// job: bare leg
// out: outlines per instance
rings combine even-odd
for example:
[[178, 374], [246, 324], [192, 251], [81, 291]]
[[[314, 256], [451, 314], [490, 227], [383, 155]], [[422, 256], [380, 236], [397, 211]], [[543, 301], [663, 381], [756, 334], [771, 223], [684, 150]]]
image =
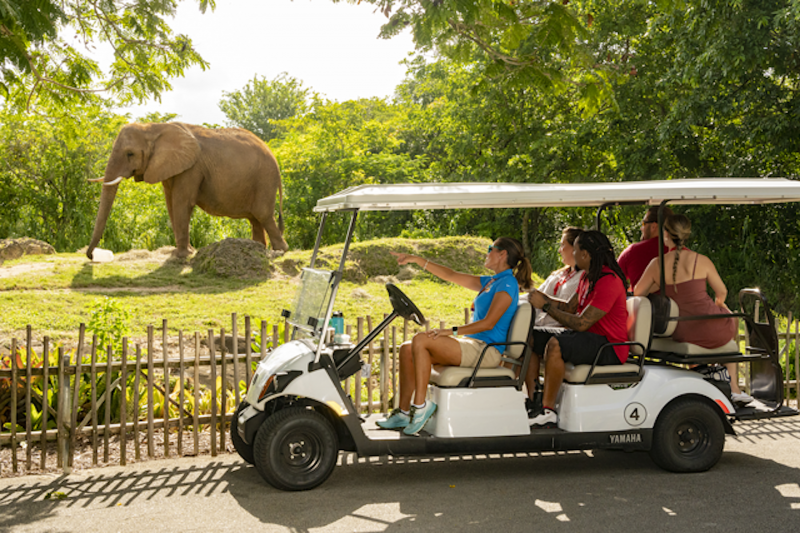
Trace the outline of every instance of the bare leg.
[[401, 345], [399, 353], [400, 374], [399, 379], [399, 408], [407, 412], [410, 408], [411, 398], [415, 388], [414, 385], [414, 363], [412, 353], [411, 340]]
[[548, 341], [545, 351], [545, 379], [543, 395], [543, 406], [553, 408], [557, 399], [557, 395], [564, 378], [565, 368], [560, 349], [560, 346], [555, 336]]
[[539, 355], [532, 353], [531, 358], [525, 379], [528, 396], [529, 398], [533, 398], [533, 394], [535, 390], [535, 386], [539, 383], [539, 376], [541, 359]]
[[731, 380], [731, 392], [734, 394], [739, 394], [742, 392], [739, 386], [738, 367], [738, 363], [726, 363], [725, 366], [730, 374]]
[[461, 362], [461, 350], [458, 341], [448, 336], [441, 337], [434, 339], [424, 332], [416, 334], [412, 341], [412, 347], [415, 381], [415, 388], [414, 401], [415, 405], [421, 405], [425, 400], [430, 377], [432, 364], [441, 364], [453, 366], [458, 366]]

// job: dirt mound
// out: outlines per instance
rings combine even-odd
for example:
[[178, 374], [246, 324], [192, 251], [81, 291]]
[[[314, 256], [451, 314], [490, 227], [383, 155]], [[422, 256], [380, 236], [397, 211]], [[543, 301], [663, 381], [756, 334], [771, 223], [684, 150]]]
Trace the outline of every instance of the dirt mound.
[[17, 259], [25, 255], [34, 255], [55, 254], [56, 252], [53, 246], [45, 242], [29, 238], [20, 238], [18, 239], [10, 239], [0, 240], [0, 265], [6, 260]]
[[222, 241], [209, 245], [200, 249], [191, 260], [191, 265], [194, 270], [207, 274], [225, 277], [270, 279], [276, 271], [272, 261], [284, 254], [279, 251], [268, 251], [263, 245], [248, 239], [227, 238]]

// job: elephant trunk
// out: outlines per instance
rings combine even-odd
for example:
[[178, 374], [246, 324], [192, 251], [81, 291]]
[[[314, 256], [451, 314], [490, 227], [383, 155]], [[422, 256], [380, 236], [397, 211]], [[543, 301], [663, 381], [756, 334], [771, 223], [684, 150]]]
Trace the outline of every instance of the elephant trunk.
[[89, 259], [93, 260], [93, 252], [100, 240], [103, 234], [119, 185], [118, 184], [112, 185], [104, 186], [101, 195], [100, 203], [96, 219], [92, 236], [86, 254]]

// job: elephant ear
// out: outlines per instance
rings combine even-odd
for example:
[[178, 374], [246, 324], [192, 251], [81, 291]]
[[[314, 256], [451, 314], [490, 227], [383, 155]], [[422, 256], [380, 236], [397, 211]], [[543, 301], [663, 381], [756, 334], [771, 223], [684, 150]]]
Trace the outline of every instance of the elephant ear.
[[194, 135], [181, 125], [171, 123], [162, 125], [158, 134], [153, 142], [152, 151], [143, 178], [145, 182], [152, 184], [158, 183], [177, 175], [192, 167], [196, 162], [200, 154], [200, 146]]

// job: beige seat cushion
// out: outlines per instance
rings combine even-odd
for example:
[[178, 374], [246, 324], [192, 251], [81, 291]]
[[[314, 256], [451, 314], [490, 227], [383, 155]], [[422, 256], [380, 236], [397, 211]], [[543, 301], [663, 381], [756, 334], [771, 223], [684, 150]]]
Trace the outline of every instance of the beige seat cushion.
[[[635, 342], [639, 343], [646, 348], [648, 344], [651, 329], [652, 311], [650, 301], [645, 297], [632, 297], [627, 299], [626, 304], [628, 314], [627, 327], [629, 340]], [[643, 349], [636, 345], [634, 345], [629, 348], [632, 355], [641, 355]]]
[[[575, 366], [570, 363], [566, 363], [564, 381], [571, 383], [584, 383], [588, 377], [592, 365], [579, 365]], [[621, 373], [634, 375], [639, 373], [640, 368], [638, 364], [627, 363], [620, 365], [606, 365], [596, 366], [592, 375], [615, 374]]]
[[720, 354], [739, 353], [739, 347], [733, 339], [721, 347], [711, 349], [688, 343], [677, 342], [669, 338], [655, 338], [650, 349], [657, 351], [675, 353], [685, 355], [709, 355]]
[[[439, 365], [434, 365], [431, 372], [430, 383], [445, 387], [451, 387], [458, 386], [462, 380], [471, 376], [474, 368], [470, 367], [463, 367]], [[496, 367], [492, 368], [480, 368], [477, 375], [479, 377], [506, 377], [514, 379], [515, 375], [513, 370], [505, 367]]]

